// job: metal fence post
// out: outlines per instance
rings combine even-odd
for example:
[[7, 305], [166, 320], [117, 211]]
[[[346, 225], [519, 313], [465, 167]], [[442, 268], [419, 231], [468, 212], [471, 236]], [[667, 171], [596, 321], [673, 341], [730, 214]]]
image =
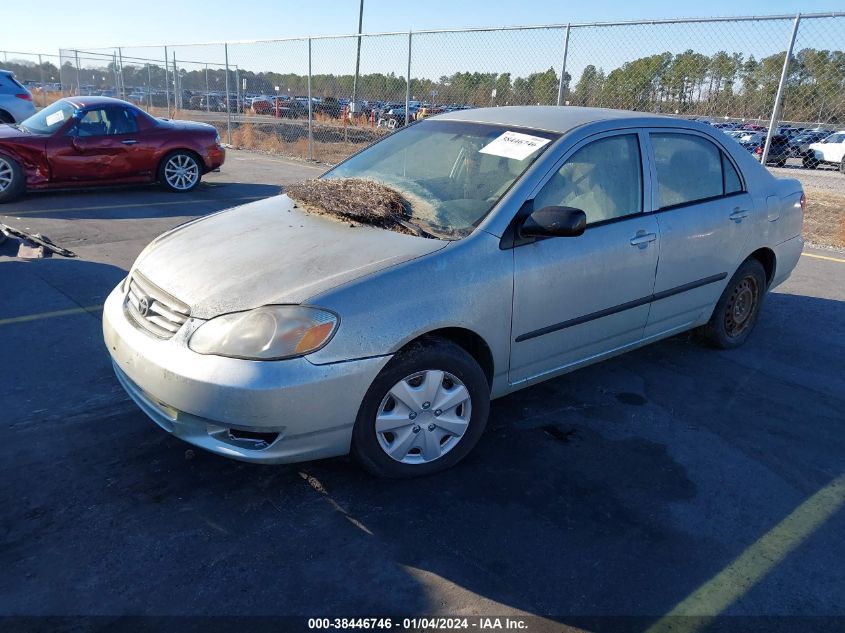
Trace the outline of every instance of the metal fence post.
[[229, 74], [228, 51], [228, 47], [227, 43], [224, 43], [225, 73], [225, 97], [224, 97], [226, 105], [227, 121], [227, 143], [231, 145], [231, 112], [229, 96]]
[[181, 97], [182, 97], [180, 86], [180, 80], [177, 65], [176, 55], [174, 50], [172, 59], [173, 61], [173, 67], [174, 101], [174, 116], [180, 110], [182, 109]]
[[796, 37], [800, 21], [801, 15], [799, 12], [795, 17], [785, 57], [781, 75], [773, 108], [772, 115], [767, 136], [761, 157], [761, 164], [765, 167], [771, 143], [772, 136], [777, 132], [777, 127], [781, 109], [784, 91], [788, 75], [789, 66]]
[[240, 111], [241, 91], [240, 82], [239, 69], [238, 65], [235, 65], [235, 73], [236, 91], [235, 114], [237, 115]]
[[563, 103], [563, 99], [565, 91], [565, 80], [569, 41], [571, 25], [572, 24], [568, 23], [565, 30], [565, 34], [563, 55], [559, 88], [557, 98], [557, 106], [561, 106]]
[[114, 85], [115, 97], [120, 97], [119, 86], [118, 74], [117, 59], [117, 55], [113, 52], [112, 58], [113, 66]]
[[42, 59], [42, 55], [40, 54], [38, 55], [39, 63], [39, 67], [40, 79], [42, 94], [43, 107], [46, 107], [47, 104], [46, 87], [44, 79], [44, 69]]
[[170, 117], [170, 100], [169, 77], [169, 66], [167, 46], [164, 46], [164, 58], [165, 66], [164, 64], [165, 76], [165, 87], [167, 106], [167, 116]]
[[80, 69], [79, 58], [78, 50], [74, 50], [75, 56], [75, 60], [77, 80], [77, 89], [76, 94], [79, 95], [81, 91], [80, 73]]
[[407, 126], [410, 122], [410, 114], [409, 107], [411, 91], [411, 69], [412, 47], [412, 31], [409, 31], [408, 36], [408, 54], [407, 69], [406, 84], [405, 107], [404, 125]]
[[122, 48], [118, 47], [118, 54], [120, 73], [119, 71], [120, 88], [120, 92], [121, 98], [126, 99], [126, 94], [124, 77], [123, 72], [123, 67]]
[[146, 63], [147, 75], [148, 75], [147, 92], [147, 96], [148, 108], [152, 108], [151, 84], [151, 71], [149, 63]]
[[311, 38], [308, 38], [308, 73], [307, 86], [308, 108], [308, 159], [313, 160], [313, 111], [312, 96], [312, 42]]
[[209, 86], [208, 67], [208, 63], [205, 66], [205, 74], [206, 94], [205, 94], [206, 112], [210, 112]]

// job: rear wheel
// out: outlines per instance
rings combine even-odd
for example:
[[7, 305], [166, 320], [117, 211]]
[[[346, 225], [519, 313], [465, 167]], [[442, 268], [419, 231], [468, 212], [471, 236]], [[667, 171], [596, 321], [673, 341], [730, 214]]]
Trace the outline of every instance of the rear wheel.
[[766, 273], [761, 263], [756, 259], [749, 259], [742, 264], [727, 285], [716, 306], [710, 320], [703, 328], [704, 337], [714, 346], [723, 349], [731, 349], [741, 346], [748, 337], [756, 323], [766, 290]]
[[804, 168], [809, 169], [816, 169], [819, 163], [813, 158], [808, 156], [804, 156], [802, 163]]
[[365, 469], [380, 477], [411, 477], [431, 474], [454, 466], [469, 453], [483, 433], [489, 412], [489, 386], [483, 370], [469, 354], [457, 345], [445, 340], [433, 339], [419, 342], [393, 358], [374, 381], [362, 402], [353, 431], [352, 453]]
[[840, 173], [845, 174], [845, 158], [844, 156], [840, 163], [839, 168]]
[[199, 160], [195, 154], [187, 151], [174, 151], [166, 156], [159, 167], [158, 180], [163, 186], [171, 191], [183, 193], [193, 190], [200, 182], [202, 172]]
[[23, 171], [18, 163], [12, 158], [6, 156], [0, 155], [0, 203], [9, 202], [20, 196], [23, 192], [25, 187], [25, 179]]

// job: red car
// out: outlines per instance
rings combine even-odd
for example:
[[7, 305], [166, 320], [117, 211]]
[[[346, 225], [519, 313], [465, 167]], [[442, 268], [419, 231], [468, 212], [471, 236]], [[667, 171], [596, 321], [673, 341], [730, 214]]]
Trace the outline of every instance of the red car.
[[208, 124], [154, 118], [130, 103], [113, 98], [88, 96], [61, 99], [17, 125], [0, 125], [0, 203], [9, 201], [28, 190], [155, 182], [173, 191], [186, 192], [196, 188], [203, 174], [220, 167], [226, 158], [216, 128]]

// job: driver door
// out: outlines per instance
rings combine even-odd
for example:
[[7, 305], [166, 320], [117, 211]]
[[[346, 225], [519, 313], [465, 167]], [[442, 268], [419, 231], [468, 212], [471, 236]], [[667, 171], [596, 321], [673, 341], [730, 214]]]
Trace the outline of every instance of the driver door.
[[125, 108], [93, 108], [80, 113], [77, 121], [65, 134], [52, 137], [48, 143], [48, 152], [52, 173], [52, 181], [62, 183], [93, 183], [126, 178], [135, 175], [130, 154], [135, 143], [131, 142], [137, 135], [137, 123], [133, 133], [127, 133], [126, 121], [120, 119], [121, 113]]
[[659, 233], [656, 218], [643, 212], [648, 182], [644, 177], [642, 147], [647, 147], [639, 132], [630, 130], [593, 136], [574, 148], [534, 192], [533, 209], [556, 205], [580, 208], [587, 215], [587, 228], [581, 236], [543, 239], [514, 246], [514, 288], [510, 380], [512, 384], [532, 382], [609, 354], [641, 339], [647, 322], [657, 267]]

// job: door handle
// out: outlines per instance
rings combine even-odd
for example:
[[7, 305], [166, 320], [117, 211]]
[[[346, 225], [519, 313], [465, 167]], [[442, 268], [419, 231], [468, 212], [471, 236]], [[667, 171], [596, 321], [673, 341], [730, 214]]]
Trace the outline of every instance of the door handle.
[[747, 210], [736, 207], [733, 211], [728, 217], [733, 221], [739, 223], [749, 215], [749, 213]]
[[120, 142], [125, 145], [133, 145], [138, 143], [138, 141], [136, 140], [124, 140]]
[[635, 236], [630, 239], [630, 243], [632, 246], [636, 246], [642, 249], [647, 248], [649, 243], [655, 241], [658, 236], [654, 233], [648, 233], [641, 230]]

